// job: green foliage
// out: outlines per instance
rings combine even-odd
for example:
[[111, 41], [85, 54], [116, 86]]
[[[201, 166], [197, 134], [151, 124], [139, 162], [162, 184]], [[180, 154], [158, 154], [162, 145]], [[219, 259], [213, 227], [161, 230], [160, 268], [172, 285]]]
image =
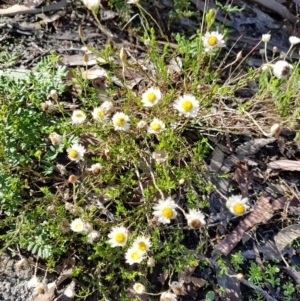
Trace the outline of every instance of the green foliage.
[[257, 265], [256, 263], [252, 262], [250, 264], [249, 276], [248, 280], [253, 283], [256, 284], [258, 284], [262, 282], [263, 278], [263, 272], [262, 268]]
[[240, 251], [236, 253], [231, 255], [231, 264], [232, 264], [235, 271], [238, 272], [240, 270], [241, 266], [244, 262], [244, 258], [241, 251]]
[[[216, 30], [215, 11], [211, 10], [206, 13], [200, 30], [194, 36], [174, 35], [177, 45], [175, 49], [167, 42], [160, 48], [157, 38], [157, 29], [164, 36], [153, 17], [138, 3], [135, 8], [120, 0], [111, 0], [108, 4], [127, 13], [137, 9], [147, 52], [143, 61], [131, 59], [120, 63], [118, 55], [120, 51], [116, 45], [108, 45], [100, 51], [89, 49], [106, 61], [107, 77], [100, 90], [95, 83], [91, 83], [80, 69], [73, 70], [73, 83], [76, 87], [77, 95], [76, 104], [68, 103], [65, 83], [66, 69], [60, 66], [58, 57], [52, 54], [41, 61], [26, 79], [19, 80], [4, 76], [0, 77], [0, 143], [0, 198], [1, 210], [4, 214], [2, 225], [8, 230], [1, 237], [5, 246], [13, 245], [25, 251], [42, 258], [50, 270], [71, 255], [73, 266], [72, 275], [87, 285], [76, 294], [84, 299], [96, 289], [103, 300], [110, 300], [112, 291], [118, 300], [128, 300], [128, 286], [139, 280], [150, 291], [156, 293], [157, 287], [152, 286], [149, 279], [155, 268], [172, 280], [187, 267], [207, 267], [208, 261], [198, 259], [206, 256], [212, 245], [209, 230], [191, 229], [187, 222], [188, 211], [193, 208], [209, 210], [208, 194], [216, 188], [210, 181], [206, 160], [212, 149], [208, 136], [218, 136], [223, 130], [220, 125], [217, 129], [211, 120], [217, 113], [226, 126], [227, 115], [234, 111], [237, 116], [248, 118], [247, 111], [252, 105], [251, 99], [241, 103], [236, 96], [236, 92], [250, 81], [258, 80], [257, 97], [264, 99], [271, 95], [280, 114], [297, 118], [299, 113], [297, 98], [292, 102], [293, 92], [299, 81], [296, 74], [286, 82], [288, 92], [282, 92], [284, 85], [282, 81], [250, 68], [246, 75], [241, 75], [239, 68], [246, 68], [238, 59], [225, 65], [225, 60], [218, 59], [221, 49], [217, 47], [208, 52], [203, 41], [204, 30]], [[279, 268], [269, 263], [264, 271], [252, 261], [249, 266], [249, 281], [261, 286], [265, 281], [275, 287], [280, 285]], [[127, 80], [127, 74], [143, 78], [149, 87], [158, 88], [163, 96], [159, 103], [150, 107], [143, 106], [142, 97], [145, 87], [133, 88]], [[125, 254], [134, 243], [136, 238], [142, 235], [149, 238], [152, 245], [141, 262], [130, 265], [126, 263]], [[196, 116], [186, 116], [173, 107], [178, 96], [191, 94], [199, 107]], [[153, 211], [158, 202], [169, 197], [176, 200], [169, 223], [159, 222]], [[128, 240], [121, 246], [111, 247], [108, 236], [116, 226], [127, 228]], [[170, 16], [192, 16], [191, 1], [174, 1], [174, 8]], [[119, 111], [129, 116], [130, 128], [117, 131], [112, 118]], [[105, 99], [111, 101], [113, 107], [105, 113], [106, 120], [98, 121], [92, 118], [94, 110], [103, 104]], [[247, 264], [240, 251], [231, 255], [230, 262], [237, 273]], [[70, 150], [76, 142], [86, 149], [81, 161], [72, 160]], [[155, 118], [161, 120], [165, 127], [165, 131], [152, 133], [149, 125]], [[71, 119], [75, 108], [86, 114], [86, 121], [77, 124]], [[228, 265], [221, 256], [217, 261], [220, 275], [228, 273]], [[169, 64], [172, 58], [177, 62], [177, 74], [172, 78]], [[282, 293], [289, 298], [295, 292], [287, 282]], [[56, 131], [61, 137], [60, 143], [53, 143], [48, 136]], [[50, 100], [54, 103], [54, 110], [43, 110], [43, 105]], [[214, 294], [209, 287], [203, 294], [210, 300], [214, 300]], [[192, 250], [186, 240], [194, 235], [196, 246]], [[92, 228], [100, 235], [94, 241], [90, 236]], [[51, 99], [50, 90], [57, 90], [58, 99]], [[226, 12], [239, 11], [237, 7], [225, 6]], [[78, 218], [82, 224], [82, 229], [73, 226]], [[213, 112], [222, 105], [226, 113]], [[97, 172], [92, 168], [97, 162], [101, 166]], [[147, 126], [138, 127], [142, 120]], [[230, 175], [218, 174], [221, 179]]]

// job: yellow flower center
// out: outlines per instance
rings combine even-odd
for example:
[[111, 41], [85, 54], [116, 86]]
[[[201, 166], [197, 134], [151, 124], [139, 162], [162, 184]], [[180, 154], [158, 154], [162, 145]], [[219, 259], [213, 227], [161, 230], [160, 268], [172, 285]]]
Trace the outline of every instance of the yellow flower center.
[[156, 100], [156, 96], [155, 93], [151, 92], [149, 92], [146, 97], [147, 100], [152, 103]]
[[161, 128], [161, 124], [159, 122], [155, 122], [151, 124], [151, 129], [155, 131], [159, 131]]
[[83, 114], [79, 112], [80, 113], [76, 113], [75, 116], [77, 118], [82, 118], [83, 116]]
[[116, 121], [116, 124], [119, 126], [123, 126], [125, 123], [125, 118], [123, 117], [118, 117]]
[[78, 157], [78, 152], [76, 150], [72, 149], [71, 151], [70, 149], [69, 156], [70, 157], [74, 159]]
[[105, 112], [103, 110], [99, 109], [97, 112], [97, 116], [100, 118], [103, 118], [105, 116]]
[[193, 105], [191, 101], [190, 100], [186, 100], [182, 102], [182, 106], [181, 104], [183, 110], [187, 112], [191, 111], [193, 107]]
[[211, 36], [207, 39], [207, 43], [211, 46], [216, 46], [218, 42], [218, 41], [217, 37], [213, 36]]
[[126, 238], [125, 234], [123, 233], [117, 233], [115, 236], [115, 241], [118, 243], [124, 243], [124, 242]]
[[165, 218], [170, 219], [173, 217], [173, 212], [172, 208], [166, 207], [168, 208], [164, 208], [162, 211], [162, 214]]
[[140, 292], [144, 289], [143, 288], [141, 284], [137, 284], [135, 287], [136, 291]]
[[233, 206], [233, 210], [236, 215], [240, 215], [244, 213], [245, 211], [245, 206], [242, 204], [239, 203]]
[[83, 227], [82, 228], [82, 223], [78, 223], [76, 224], [75, 224], [74, 228], [76, 229], [74, 230], [81, 231]]
[[171, 301], [171, 298], [167, 297], [165, 297], [165, 299], [164, 297], [162, 301]]
[[146, 243], [141, 241], [141, 243], [140, 241], [137, 245], [138, 250], [142, 252], [145, 252], [147, 248]]
[[139, 252], [135, 251], [131, 253], [130, 256], [133, 261], [136, 261], [140, 259], [140, 255]]
[[201, 227], [201, 221], [199, 219], [195, 219], [191, 221], [191, 224], [193, 228], [197, 229]]

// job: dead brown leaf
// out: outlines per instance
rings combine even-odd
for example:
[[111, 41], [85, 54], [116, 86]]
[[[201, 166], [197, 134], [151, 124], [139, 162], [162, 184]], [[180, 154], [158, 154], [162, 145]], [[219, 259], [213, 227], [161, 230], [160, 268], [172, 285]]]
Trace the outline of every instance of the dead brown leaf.
[[287, 227], [281, 230], [274, 238], [278, 250], [281, 254], [283, 252], [284, 248], [294, 240], [300, 237], [300, 224], [296, 224]]
[[289, 213], [296, 215], [300, 215], [300, 199], [296, 196], [294, 196], [290, 199], [286, 197], [282, 197], [273, 201], [272, 205], [273, 211], [283, 209], [286, 207]]
[[231, 233], [227, 235], [223, 241], [217, 245], [216, 245], [214, 253], [217, 251], [221, 252], [224, 255], [228, 255], [231, 251], [237, 244], [242, 238], [245, 232], [253, 227], [258, 224], [267, 222], [273, 215], [273, 211], [272, 206], [269, 201], [263, 194], [257, 201], [252, 212], [242, 220], [236, 228]]
[[300, 161], [290, 160], [278, 160], [271, 162], [267, 164], [267, 167], [270, 169], [280, 170], [287, 171], [300, 171]]
[[86, 65], [90, 66], [95, 65], [99, 62], [100, 63], [107, 63], [104, 59], [100, 57], [96, 57], [96, 55], [92, 54], [88, 54], [88, 60], [87, 62], [83, 61], [83, 54], [77, 54], [73, 55], [63, 55], [62, 58], [62, 62], [67, 66], [86, 66]]
[[91, 68], [87, 70], [85, 68], [81, 68], [81, 71], [83, 79], [90, 79], [92, 80], [98, 78], [107, 78], [107, 73], [105, 69], [97, 65], [96, 65]]

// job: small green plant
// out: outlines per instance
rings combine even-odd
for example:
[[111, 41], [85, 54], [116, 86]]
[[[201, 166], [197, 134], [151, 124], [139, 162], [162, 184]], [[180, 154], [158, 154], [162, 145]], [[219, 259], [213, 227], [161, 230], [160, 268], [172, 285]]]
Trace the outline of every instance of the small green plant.
[[231, 264], [232, 264], [235, 271], [238, 272], [240, 270], [241, 266], [244, 262], [244, 258], [241, 251], [240, 251], [236, 253], [231, 255]]
[[265, 279], [274, 287], [278, 286], [280, 283], [280, 278], [278, 278], [278, 274], [280, 270], [276, 265], [274, 265], [268, 264], [266, 267], [265, 272], [264, 270]]
[[256, 263], [252, 262], [250, 264], [249, 276], [248, 280], [254, 284], [260, 284], [263, 280], [263, 272], [262, 268], [257, 265]]
[[285, 297], [286, 295], [287, 299], [287, 300], [291, 300], [292, 298], [293, 293], [295, 292], [295, 288], [293, 284], [289, 282], [290, 283], [287, 283], [283, 284], [283, 291], [284, 289], [283, 293]]

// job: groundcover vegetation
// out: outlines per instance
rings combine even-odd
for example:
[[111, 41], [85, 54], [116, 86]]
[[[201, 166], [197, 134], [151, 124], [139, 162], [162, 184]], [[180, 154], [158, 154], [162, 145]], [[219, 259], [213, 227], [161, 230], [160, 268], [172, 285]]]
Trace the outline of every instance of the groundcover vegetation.
[[[289, 64], [289, 54], [300, 41], [297, 37], [290, 37], [291, 48], [289, 53], [278, 55], [275, 48], [272, 59], [265, 50], [265, 64], [255, 70], [246, 64], [249, 54], [234, 53], [226, 44], [228, 29], [214, 21], [215, 10], [207, 11], [197, 33], [192, 37], [176, 34], [177, 47], [172, 49], [167, 42], [162, 46], [158, 46], [156, 36], [163, 33], [157, 23], [138, 1], [129, 1], [138, 14], [133, 22], [125, 25], [141, 27], [145, 51], [144, 58], [137, 58], [125, 48], [118, 47], [112, 42], [99, 52], [91, 47], [86, 48], [98, 56], [101, 79], [97, 84], [89, 75], [88, 56], [84, 56], [86, 68], [69, 70], [60, 64], [60, 57], [53, 53], [43, 59], [23, 79], [9, 73], [0, 77], [1, 116], [0, 155], [0, 189], [2, 250], [9, 250], [20, 257], [20, 268], [35, 267], [35, 272], [29, 286], [34, 288], [35, 295], [46, 295], [50, 287], [36, 275], [58, 273], [57, 267], [65, 263], [72, 268], [69, 277], [78, 281], [65, 292], [66, 296], [86, 299], [97, 293], [98, 300], [192, 300], [204, 299], [214, 300], [216, 294], [223, 297], [226, 289], [218, 284], [215, 278], [229, 275], [239, 283], [246, 273], [250, 286], [244, 300], [262, 300], [277, 289], [284, 300], [292, 300], [299, 292], [292, 278], [278, 268], [279, 259], [269, 262], [264, 270], [253, 260], [246, 260], [239, 250], [226, 257], [217, 251], [212, 259], [211, 254], [224, 235], [218, 229], [222, 223], [234, 224], [249, 214], [263, 191], [256, 191], [246, 198], [237, 186], [229, 188], [225, 195], [214, 181], [231, 178], [230, 172], [215, 174], [213, 180], [207, 164], [213, 149], [212, 139], [223, 139], [227, 134], [268, 137], [277, 140], [281, 130], [280, 120], [288, 122], [292, 129], [299, 117], [298, 90], [299, 83], [298, 64]], [[208, 223], [208, 217], [217, 213], [211, 211], [209, 196], [215, 192], [223, 203], [225, 218]], [[256, 81], [255, 98], [240, 103], [235, 94], [250, 83]], [[265, 100], [270, 114], [252, 117], [253, 105]], [[102, 26], [97, 17], [98, 2], [83, 1], [93, 15], [101, 30]], [[262, 35], [261, 49], [266, 46], [272, 35]], [[285, 220], [278, 228], [297, 223], [296, 219], [289, 221]], [[84, 44], [84, 31], [79, 29], [80, 38]], [[141, 78], [133, 85], [132, 78]]]

